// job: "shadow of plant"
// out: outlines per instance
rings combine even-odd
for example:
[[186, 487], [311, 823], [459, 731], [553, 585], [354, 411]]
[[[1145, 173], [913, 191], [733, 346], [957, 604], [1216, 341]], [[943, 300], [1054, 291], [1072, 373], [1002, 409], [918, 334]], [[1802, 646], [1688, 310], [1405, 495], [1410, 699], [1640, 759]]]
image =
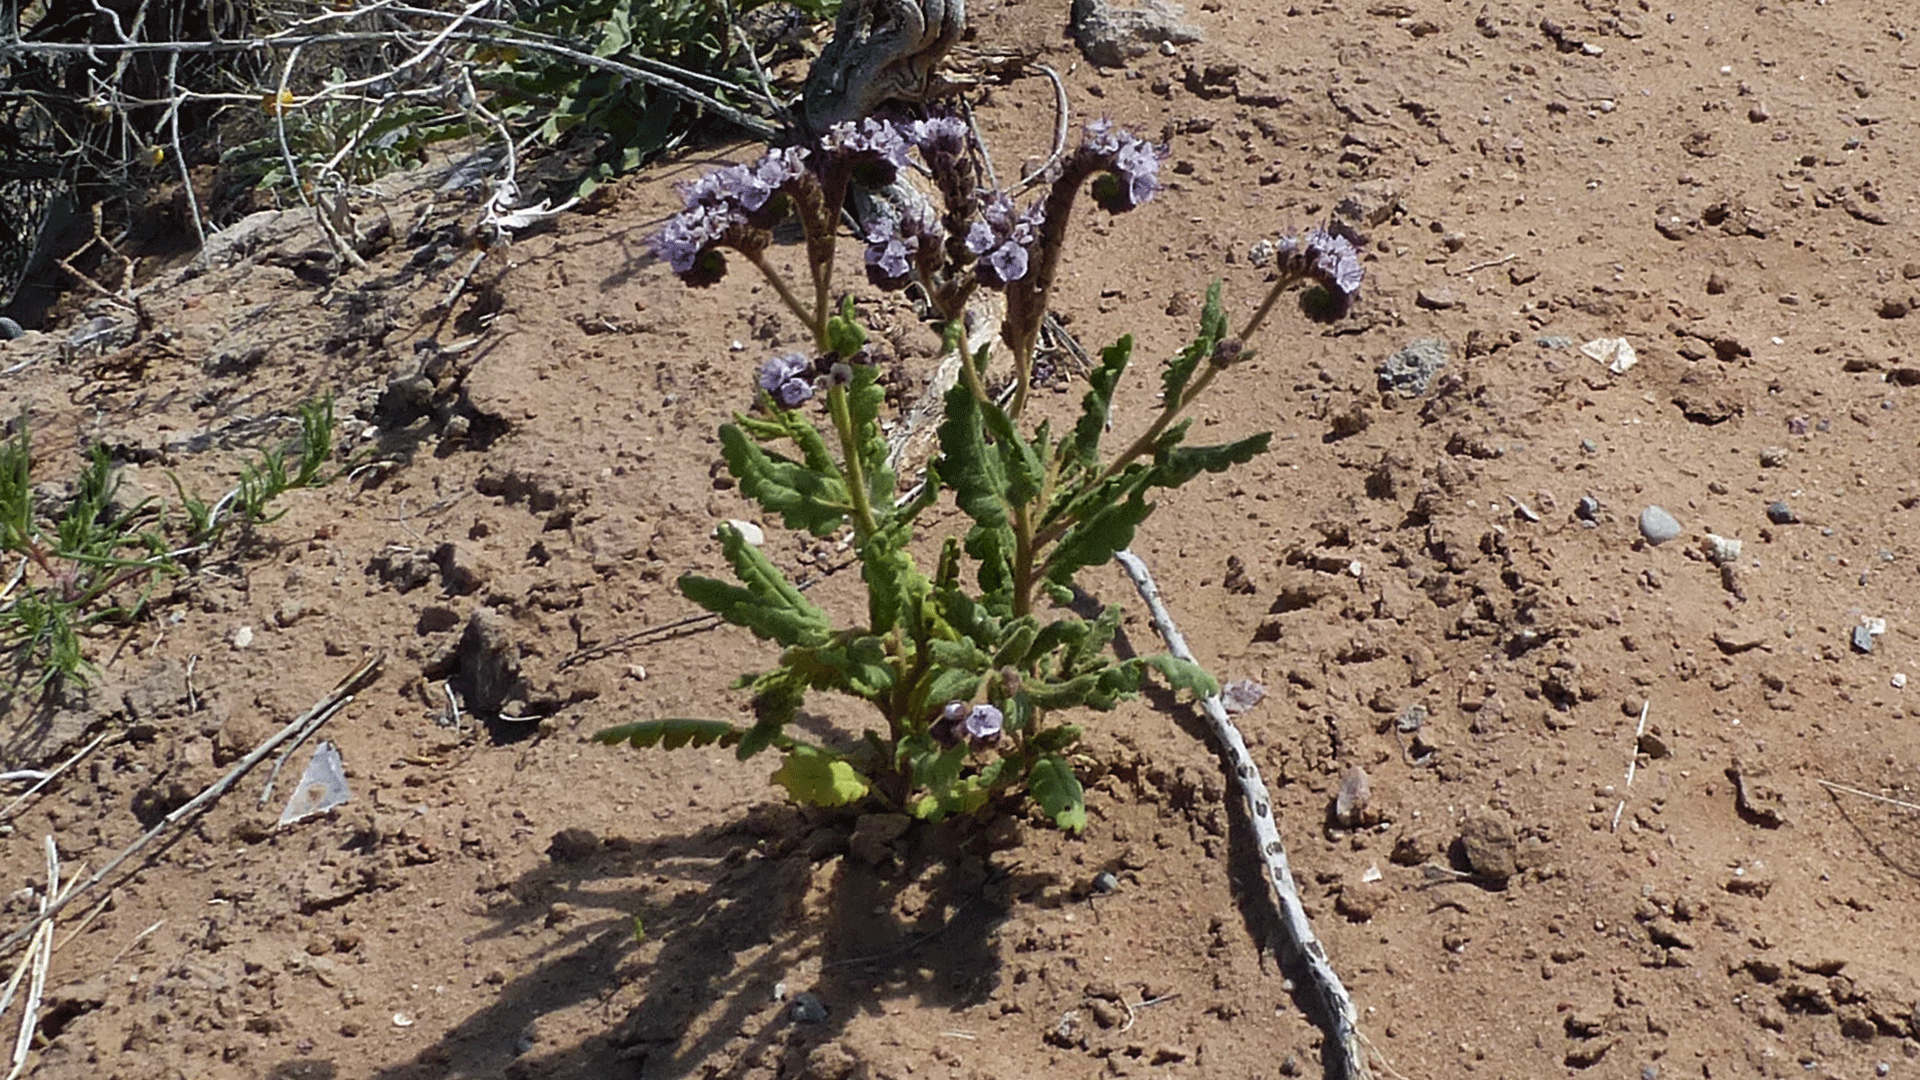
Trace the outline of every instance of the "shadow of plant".
[[[532, 937], [558, 930], [531, 969], [486, 975], [498, 981], [497, 997], [412, 1058], [374, 1074], [381, 1080], [474, 1076], [619, 1078], [742, 1075], [762, 1067], [795, 1074], [811, 1052], [841, 1036], [850, 1020], [901, 1000], [955, 1010], [984, 1002], [997, 985], [998, 959], [991, 934], [1017, 897], [1046, 883], [994, 868], [993, 846], [1016, 833], [1005, 820], [918, 826], [885, 843], [845, 816], [764, 804], [739, 820], [683, 836], [637, 844], [605, 842], [571, 829], [556, 836], [546, 863], [497, 889], [497, 921], [487, 938]], [[579, 1023], [581, 1005], [603, 1022]]]

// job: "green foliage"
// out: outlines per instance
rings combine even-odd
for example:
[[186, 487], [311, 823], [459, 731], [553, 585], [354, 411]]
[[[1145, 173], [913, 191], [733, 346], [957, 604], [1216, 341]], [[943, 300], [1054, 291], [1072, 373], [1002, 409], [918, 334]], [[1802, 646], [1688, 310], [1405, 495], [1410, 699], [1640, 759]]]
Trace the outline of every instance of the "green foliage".
[[[930, 821], [1025, 797], [1060, 828], [1078, 832], [1088, 824], [1085, 794], [1072, 760], [1086, 713], [1111, 710], [1155, 680], [1198, 697], [1218, 692], [1216, 681], [1195, 663], [1162, 654], [1120, 658], [1113, 647], [1122, 611], [1109, 606], [1090, 619], [1079, 614], [1082, 572], [1111, 561], [1153, 513], [1158, 493], [1245, 463], [1269, 446], [1266, 433], [1212, 445], [1188, 445], [1191, 406], [1247, 348], [1229, 329], [1218, 286], [1210, 287], [1196, 334], [1160, 373], [1161, 402], [1142, 430], [1118, 450], [1106, 442], [1117, 391], [1135, 354], [1130, 336], [1103, 350], [1072, 422], [1061, 430], [1025, 417], [1046, 293], [1077, 185], [1093, 178], [1085, 149], [1055, 176], [1031, 278], [1006, 283], [954, 258], [933, 271], [916, 256], [913, 273], [947, 321], [941, 337], [962, 375], [944, 396], [935, 456], [917, 493], [898, 502], [881, 426], [884, 397], [852, 296], [831, 303], [829, 271], [839, 208], [821, 194], [843, 192], [852, 172], [845, 155], [818, 154], [820, 172], [791, 182], [800, 194], [775, 205], [800, 216], [814, 296], [809, 306], [763, 257], [750, 260], [811, 336], [825, 404], [789, 408], [763, 391], [756, 411], [721, 427], [722, 455], [745, 497], [792, 530], [840, 538], [858, 557], [867, 602], [862, 616], [829, 611], [807, 600], [779, 566], [729, 527], [718, 534], [735, 583], [689, 574], [680, 587], [694, 603], [781, 646], [778, 664], [736, 684], [751, 690], [754, 723], [744, 731], [721, 722], [658, 721], [609, 729], [601, 740], [642, 745], [733, 745], [741, 758], [773, 748], [782, 759], [771, 778], [802, 804], [897, 810]], [[1007, 313], [1001, 336], [1011, 347], [1012, 390], [996, 395], [986, 381], [987, 349], [965, 353], [960, 316], [971, 289], [1007, 287]], [[784, 733], [812, 693], [859, 701], [865, 729], [852, 746], [796, 743]], [[979, 222], [977, 180], [964, 170], [935, 178], [950, 201], [944, 227], [955, 237]], [[1281, 289], [1317, 268], [1304, 260], [1286, 272], [1245, 332], [1258, 328]], [[936, 518], [925, 511], [948, 497], [959, 515]], [[921, 567], [928, 545], [938, 545], [931, 574]], [[927, 536], [926, 515], [944, 535]]]
[[[661, 88], [605, 71], [587, 70], [563, 57], [533, 50], [495, 49], [482, 55], [499, 63], [483, 68], [477, 81], [494, 93], [493, 105], [510, 122], [534, 127], [549, 145], [569, 136], [587, 139], [593, 153], [579, 188], [581, 195], [614, 176], [633, 170], [684, 143], [701, 117], [698, 106]], [[668, 76], [747, 112], [766, 111], [758, 75], [753, 69], [752, 44], [742, 40], [738, 23], [774, 0], [746, 0], [734, 6], [719, 0], [545, 0], [523, 8], [514, 25], [529, 35], [566, 43], [582, 52]], [[830, 19], [838, 5], [830, 0], [803, 0], [794, 7], [808, 21]]]
[[86, 630], [103, 625], [124, 625], [145, 612], [158, 579], [187, 573], [224, 539], [231, 523], [251, 528], [276, 518], [271, 505], [290, 489], [320, 485], [332, 451], [333, 413], [330, 398], [300, 407], [301, 435], [279, 450], [262, 454], [243, 468], [236, 486], [214, 504], [187, 493], [177, 477], [171, 478], [182, 505], [171, 514], [152, 497], [122, 507], [117, 474], [104, 447], [94, 446], [57, 510], [44, 511], [35, 506], [32, 441], [23, 416], [13, 437], [0, 444], [0, 550], [19, 560], [19, 572], [0, 604], [0, 647], [13, 656], [13, 683], [35, 693], [88, 675], [93, 669], [82, 640]]

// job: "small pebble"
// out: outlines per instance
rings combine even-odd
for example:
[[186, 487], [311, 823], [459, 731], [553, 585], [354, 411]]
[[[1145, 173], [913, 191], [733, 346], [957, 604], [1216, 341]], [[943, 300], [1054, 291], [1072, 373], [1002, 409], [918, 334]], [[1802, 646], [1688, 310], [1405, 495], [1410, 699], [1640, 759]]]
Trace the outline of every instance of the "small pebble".
[[1639, 518], [1639, 527], [1643, 536], [1650, 544], [1658, 545], [1674, 539], [1680, 535], [1682, 528], [1679, 522], [1669, 513], [1661, 507], [1654, 505], [1643, 510]]
[[1759, 461], [1762, 467], [1771, 468], [1783, 467], [1787, 461], [1787, 451], [1783, 448], [1775, 446], [1770, 446], [1760, 450]]
[[1864, 654], [1870, 654], [1873, 650], [1873, 635], [1867, 626], [1862, 625], [1854, 627], [1851, 637], [1852, 646], [1857, 651]]
[[1119, 879], [1110, 871], [1104, 870], [1094, 875], [1090, 884], [1091, 891], [1095, 894], [1104, 895], [1115, 892], [1119, 887]]
[[1905, 673], [1896, 673], [1890, 677], [1890, 685], [1896, 689], [1903, 689], [1907, 683], [1907, 677]]
[[1597, 520], [1597, 515], [1600, 509], [1600, 503], [1594, 496], [1586, 495], [1581, 498], [1576, 505], [1575, 512], [1576, 516], [1582, 520], [1592, 522]]
[[1799, 519], [1789, 505], [1783, 501], [1776, 501], [1767, 506], [1766, 515], [1770, 523], [1782, 525], [1797, 523]]
[[242, 650], [249, 648], [253, 644], [255, 635], [251, 626], [243, 625], [234, 632], [231, 639], [231, 644], [235, 649]]
[[810, 992], [802, 992], [795, 996], [790, 1011], [791, 1018], [795, 1023], [808, 1024], [823, 1022], [827, 1017], [827, 1009], [818, 996]]

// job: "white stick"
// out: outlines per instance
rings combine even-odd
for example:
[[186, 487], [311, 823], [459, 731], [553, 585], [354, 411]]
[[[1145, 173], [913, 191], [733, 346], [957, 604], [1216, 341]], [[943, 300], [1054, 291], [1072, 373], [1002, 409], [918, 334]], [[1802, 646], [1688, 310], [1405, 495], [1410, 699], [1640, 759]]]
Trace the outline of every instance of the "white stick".
[[[1353, 1080], [1368, 1080], [1370, 1074], [1355, 1007], [1311, 927], [1291, 872], [1285, 849], [1271, 813], [1272, 799], [1254, 764], [1243, 737], [1229, 717], [1217, 693], [1200, 701], [1246, 801], [1257, 843], [1266, 860], [1268, 876], [1277, 895], [1282, 923], [1293, 955], [1307, 969], [1322, 1006], [1332, 1060], [1326, 1063], [1331, 1074]], [[1144, 562], [1124, 548], [1115, 555], [1149, 608], [1156, 628], [1173, 656], [1194, 663], [1191, 651], [1174, 623]]]
[[1900, 800], [1825, 780], [1816, 779], [1816, 783], [1831, 790], [1846, 793], [1906, 809], [1912, 811], [1920, 811], [1920, 804]]
[[1617, 832], [1626, 802], [1625, 793], [1629, 792], [1636, 773], [1640, 741], [1644, 734], [1651, 699], [1644, 701], [1630, 754], [1629, 764], [1626, 773], [1622, 797], [1613, 816], [1610, 831]]

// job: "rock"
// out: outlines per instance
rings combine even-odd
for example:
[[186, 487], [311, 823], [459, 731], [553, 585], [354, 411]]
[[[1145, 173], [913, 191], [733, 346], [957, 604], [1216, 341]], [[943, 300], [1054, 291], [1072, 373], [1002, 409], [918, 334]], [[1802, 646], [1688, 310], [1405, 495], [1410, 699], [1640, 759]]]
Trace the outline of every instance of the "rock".
[[1378, 370], [1380, 390], [1393, 392], [1407, 398], [1419, 397], [1426, 392], [1436, 374], [1449, 363], [1451, 346], [1443, 339], [1429, 338], [1412, 341], [1404, 348], [1388, 357]]
[[1336, 823], [1347, 828], [1357, 827], [1363, 823], [1370, 800], [1370, 784], [1366, 772], [1356, 764], [1346, 772], [1340, 784], [1334, 803], [1333, 812]]
[[797, 1024], [811, 1024], [823, 1022], [827, 1018], [828, 1010], [819, 997], [811, 992], [803, 992], [795, 996], [790, 1009], [790, 1017]]
[[1785, 501], [1775, 501], [1766, 508], [1766, 516], [1769, 522], [1779, 525], [1792, 524], [1797, 523], [1799, 519], [1795, 513]]
[[1075, 0], [1072, 9], [1071, 29], [1077, 44], [1090, 62], [1102, 67], [1117, 67], [1148, 52], [1161, 42], [1178, 45], [1198, 42], [1203, 38], [1200, 29], [1184, 21], [1182, 10], [1162, 0], [1144, 0], [1136, 7], [1116, 7], [1103, 0]]
[[1764, 646], [1770, 637], [1763, 625], [1753, 624], [1743, 624], [1735, 627], [1716, 629], [1713, 634], [1713, 640], [1723, 653], [1730, 655], [1736, 654]]
[[1708, 533], [1702, 542], [1702, 551], [1715, 566], [1725, 566], [1735, 562], [1740, 558], [1743, 546], [1740, 540], [1721, 537], [1715, 534]]
[[1763, 468], [1780, 468], [1786, 464], [1788, 456], [1787, 452], [1783, 447], [1770, 446], [1762, 449], [1759, 456], [1759, 462]]
[[491, 608], [481, 607], [472, 612], [456, 649], [454, 686], [468, 709], [485, 717], [507, 714], [509, 704], [524, 707], [529, 695], [525, 682], [520, 678], [521, 656], [519, 647], [509, 640], [506, 618]]
[[1650, 505], [1643, 510], [1639, 517], [1639, 530], [1649, 544], [1658, 545], [1677, 538], [1682, 530], [1681, 524], [1668, 512], [1658, 505]]
[[1591, 495], [1585, 495], [1576, 503], [1575, 514], [1580, 520], [1596, 524], [1601, 505], [1598, 499]]
[[1518, 867], [1518, 844], [1510, 821], [1490, 811], [1481, 811], [1470, 816], [1463, 825], [1460, 840], [1468, 863], [1476, 874], [1494, 881], [1504, 881], [1516, 874]]
[[1746, 765], [1736, 757], [1726, 770], [1726, 775], [1734, 784], [1737, 811], [1744, 821], [1770, 829], [1777, 829], [1789, 823], [1786, 795], [1766, 781], [1767, 770]]
[[8, 341], [17, 339], [22, 336], [25, 331], [17, 321], [6, 317], [0, 317], [0, 341]]
[[1710, 273], [1705, 285], [1706, 292], [1710, 295], [1721, 295], [1725, 293], [1729, 286], [1728, 280], [1717, 271]]
[[1864, 625], [1853, 627], [1851, 635], [1851, 642], [1853, 649], [1863, 654], [1870, 654], [1873, 650], [1873, 636], [1869, 628]]
[[1419, 306], [1433, 310], [1447, 310], [1460, 306], [1461, 302], [1458, 296], [1451, 288], [1444, 286], [1421, 287], [1416, 294], [1416, 302]]
[[585, 859], [596, 853], [600, 847], [600, 839], [590, 830], [579, 826], [558, 830], [552, 837], [547, 853], [550, 859], [555, 863], [573, 862]]
[[1333, 212], [1335, 217], [1358, 229], [1377, 227], [1392, 218], [1401, 205], [1399, 192], [1390, 180], [1376, 179], [1356, 184], [1335, 206]]
[[1354, 923], [1363, 923], [1369, 921], [1382, 909], [1390, 898], [1390, 894], [1384, 883], [1376, 881], [1359, 883], [1343, 887], [1335, 902], [1336, 911]]

